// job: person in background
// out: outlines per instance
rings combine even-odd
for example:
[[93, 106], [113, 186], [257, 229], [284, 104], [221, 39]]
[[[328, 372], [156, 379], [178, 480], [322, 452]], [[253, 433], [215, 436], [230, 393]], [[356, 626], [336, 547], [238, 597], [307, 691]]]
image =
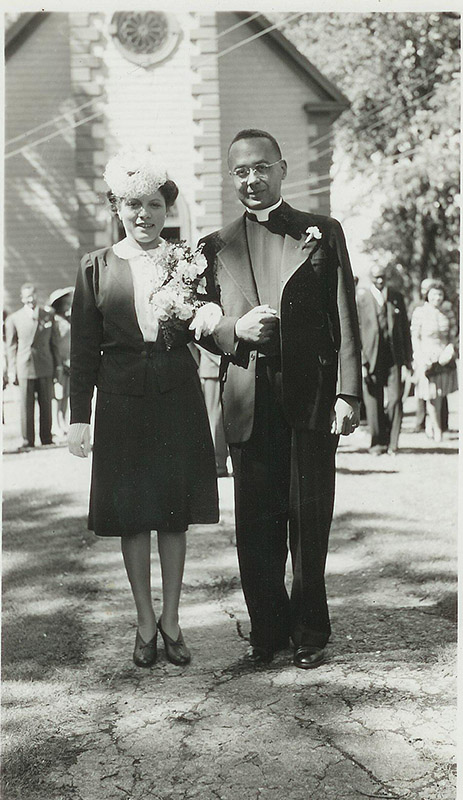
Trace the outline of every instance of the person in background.
[[[121, 221], [127, 237], [117, 243], [84, 256], [78, 274], [73, 303], [71, 329], [71, 422], [68, 437], [70, 453], [85, 458], [90, 452], [90, 424], [92, 396], [97, 385], [92, 472], [88, 527], [99, 536], [120, 536], [123, 557], [137, 612], [137, 628], [133, 658], [138, 667], [150, 667], [157, 658], [157, 632], [161, 632], [168, 661], [185, 666], [192, 658], [179, 625], [179, 606], [186, 551], [186, 532], [190, 524], [216, 523], [219, 518], [215, 459], [205, 404], [195, 362], [187, 344], [194, 338], [190, 325], [199, 333], [212, 333], [204, 314], [218, 318], [222, 314], [217, 304], [207, 303], [200, 276], [206, 265], [204, 258], [167, 243], [160, 235], [165, 225], [167, 212], [178, 196], [177, 184], [168, 179], [166, 169], [149, 149], [128, 148], [109, 160], [105, 174], [111, 208]], [[151, 531], [157, 531], [162, 581], [163, 615], [156, 621], [151, 592]]]
[[457, 329], [455, 317], [448, 303], [445, 304], [445, 291], [442, 281], [432, 281], [427, 287], [424, 304], [415, 309], [412, 316], [411, 329], [414, 357], [415, 379], [417, 397], [426, 403], [426, 407], [429, 417], [429, 433], [436, 442], [441, 442], [443, 433], [442, 418], [442, 403], [447, 396], [458, 389], [456, 362], [457, 351], [456, 347]]
[[[416, 412], [414, 433], [424, 432], [426, 429], [426, 401], [419, 397], [418, 398], [415, 390], [416, 404]], [[412, 317], [414, 309], [425, 303], [428, 290], [433, 283], [433, 278], [425, 278], [420, 285], [420, 292], [421, 302], [408, 311]], [[449, 417], [447, 396], [443, 396], [441, 407], [441, 428], [443, 432], [448, 431], [448, 415]], [[441, 311], [445, 311], [446, 307], [452, 313], [452, 308], [450, 303], [444, 301]]]
[[53, 312], [39, 306], [37, 302], [37, 294], [34, 284], [24, 283], [20, 291], [20, 297], [23, 307], [7, 317], [5, 325], [9, 383], [19, 385], [22, 444], [20, 449], [34, 448], [35, 444], [35, 397], [37, 396], [39, 408], [39, 432], [42, 445], [52, 445], [52, 411], [53, 379], [60, 364], [59, 335]]
[[66, 287], [68, 288], [55, 290], [50, 296], [47, 305], [55, 311], [55, 322], [58, 329], [60, 361], [56, 371], [56, 381], [54, 385], [54, 395], [57, 405], [57, 425], [62, 433], [66, 433], [68, 428], [68, 412], [70, 388], [70, 356], [71, 310], [74, 287]]
[[3, 366], [3, 385], [2, 408], [2, 423], [6, 422], [5, 421], [4, 408], [4, 394], [5, 390], [9, 383], [8, 376], [8, 365], [6, 347], [6, 335], [5, 322], [8, 315], [6, 311], [3, 308], [2, 336], [3, 342], [2, 352]]
[[[371, 439], [370, 451], [378, 455], [387, 452], [395, 455], [397, 451], [403, 412], [402, 408], [403, 382], [406, 373], [411, 373], [412, 351], [409, 323], [402, 294], [388, 286], [388, 270], [380, 266], [373, 266], [370, 272], [370, 286], [357, 289], [357, 300], [362, 350], [363, 397]], [[385, 407], [385, 390], [387, 394], [387, 402]]]
[[217, 472], [217, 477], [228, 477], [227, 463], [228, 451], [224, 432], [220, 394], [220, 363], [221, 357], [202, 348], [199, 351], [199, 374], [204, 395], [214, 444]]

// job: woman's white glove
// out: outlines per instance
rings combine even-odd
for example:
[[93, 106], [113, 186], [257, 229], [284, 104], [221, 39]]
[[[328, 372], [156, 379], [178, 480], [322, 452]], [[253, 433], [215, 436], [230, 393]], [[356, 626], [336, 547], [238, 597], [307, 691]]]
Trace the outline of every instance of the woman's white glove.
[[215, 303], [210, 302], [201, 307], [196, 313], [195, 316], [189, 326], [190, 330], [194, 331], [196, 340], [200, 340], [201, 336], [206, 336], [210, 335], [214, 332], [217, 325], [223, 315], [223, 313], [219, 306]]
[[70, 425], [68, 433], [68, 449], [71, 454], [81, 458], [87, 458], [91, 451], [90, 432], [90, 425], [87, 423], [74, 423]]
[[456, 352], [453, 343], [449, 343], [442, 351], [439, 356], [438, 363], [442, 366], [447, 366], [450, 362], [454, 360], [456, 356]]

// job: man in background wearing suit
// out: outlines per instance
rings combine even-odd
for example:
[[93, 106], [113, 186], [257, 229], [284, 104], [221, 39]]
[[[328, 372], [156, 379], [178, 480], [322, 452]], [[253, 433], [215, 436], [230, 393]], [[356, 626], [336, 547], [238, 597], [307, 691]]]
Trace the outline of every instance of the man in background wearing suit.
[[51, 444], [53, 378], [59, 363], [59, 338], [52, 313], [38, 306], [36, 290], [32, 284], [26, 283], [21, 287], [20, 296], [23, 307], [9, 316], [5, 324], [9, 383], [19, 385], [22, 444], [21, 449], [35, 446], [34, 408], [36, 393], [39, 406], [39, 432], [42, 445]]
[[[229, 168], [238, 198], [245, 208], [245, 214], [223, 229], [203, 239], [209, 289], [221, 303], [224, 314], [213, 335], [223, 354], [223, 397], [224, 425], [234, 469], [237, 546], [242, 586], [251, 620], [252, 662], [265, 665], [293, 639], [295, 666], [305, 669], [319, 666], [324, 661], [324, 648], [331, 634], [324, 575], [334, 498], [335, 453], [339, 435], [351, 433], [358, 423], [361, 387], [359, 338], [353, 278], [341, 225], [331, 218], [295, 210], [281, 199], [281, 185], [288, 169], [276, 139], [265, 131], [250, 129], [237, 134], [229, 148]], [[293, 580], [290, 599], [285, 588], [285, 568], [288, 552], [288, 519]]]
[[[371, 439], [370, 451], [378, 455], [387, 451], [391, 454], [397, 453], [402, 419], [402, 403], [404, 372], [411, 370], [412, 352], [409, 322], [402, 294], [387, 286], [388, 274], [385, 268], [375, 265], [370, 272], [371, 286], [357, 290], [357, 300], [362, 346], [363, 396]], [[385, 407], [384, 400], [385, 388], [387, 392], [387, 402]]]

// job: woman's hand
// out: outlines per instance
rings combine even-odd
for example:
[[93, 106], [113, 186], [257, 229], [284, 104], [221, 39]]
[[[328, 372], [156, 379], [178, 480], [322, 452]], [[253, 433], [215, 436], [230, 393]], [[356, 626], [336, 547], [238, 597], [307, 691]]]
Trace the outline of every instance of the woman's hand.
[[71, 454], [81, 458], [87, 458], [91, 451], [90, 434], [90, 425], [87, 423], [74, 423], [70, 425], [68, 433], [68, 449]]
[[453, 343], [449, 343], [442, 351], [439, 356], [438, 362], [441, 366], [445, 366], [455, 359], [456, 355], [455, 347], [454, 347]]
[[195, 316], [189, 326], [190, 330], [194, 331], [195, 339], [198, 340], [203, 336], [209, 336], [214, 332], [217, 325], [223, 315], [222, 311], [219, 306], [215, 303], [210, 302], [201, 307], [196, 313]]

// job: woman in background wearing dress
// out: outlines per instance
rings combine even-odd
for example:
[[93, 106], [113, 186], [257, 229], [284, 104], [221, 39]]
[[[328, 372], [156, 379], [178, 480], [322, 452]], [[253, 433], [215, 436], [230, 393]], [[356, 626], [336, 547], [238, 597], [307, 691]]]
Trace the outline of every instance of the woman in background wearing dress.
[[457, 328], [455, 317], [449, 303], [444, 303], [445, 297], [444, 285], [439, 281], [431, 281], [427, 289], [424, 304], [416, 308], [411, 318], [411, 330], [414, 358], [416, 390], [417, 397], [425, 400], [430, 422], [430, 434], [437, 443], [442, 440], [442, 406], [443, 398], [457, 390], [456, 348]]
[[[111, 206], [122, 222], [127, 237], [110, 247], [92, 252], [83, 258], [77, 280], [72, 313], [71, 350], [71, 421], [68, 447], [74, 455], [85, 457], [90, 451], [90, 420], [93, 389], [97, 385], [91, 489], [88, 525], [98, 536], [120, 536], [123, 558], [135, 602], [138, 624], [133, 660], [138, 666], [149, 667], [156, 659], [158, 629], [164, 641], [167, 659], [182, 666], [191, 660], [179, 624], [179, 603], [186, 551], [186, 530], [190, 524], [218, 522], [218, 506], [214, 451], [196, 364], [187, 345], [195, 332], [209, 334], [221, 313], [217, 305], [206, 303], [197, 280], [188, 282], [196, 308], [182, 306], [176, 317], [160, 299], [168, 282], [169, 261], [176, 249], [160, 237], [169, 207], [174, 203], [179, 190], [167, 177], [166, 170], [149, 150], [125, 150], [110, 160], [105, 172]], [[150, 531], [156, 529], [161, 569], [163, 608], [157, 623], [152, 603], [150, 571]]]
[[70, 322], [72, 302], [74, 287], [56, 290], [49, 296], [48, 305], [55, 310], [55, 321], [58, 332], [59, 365], [56, 370], [56, 381], [54, 385], [54, 396], [57, 406], [57, 425], [62, 434], [66, 434], [68, 427], [68, 412], [70, 388], [70, 336], [71, 326]]

